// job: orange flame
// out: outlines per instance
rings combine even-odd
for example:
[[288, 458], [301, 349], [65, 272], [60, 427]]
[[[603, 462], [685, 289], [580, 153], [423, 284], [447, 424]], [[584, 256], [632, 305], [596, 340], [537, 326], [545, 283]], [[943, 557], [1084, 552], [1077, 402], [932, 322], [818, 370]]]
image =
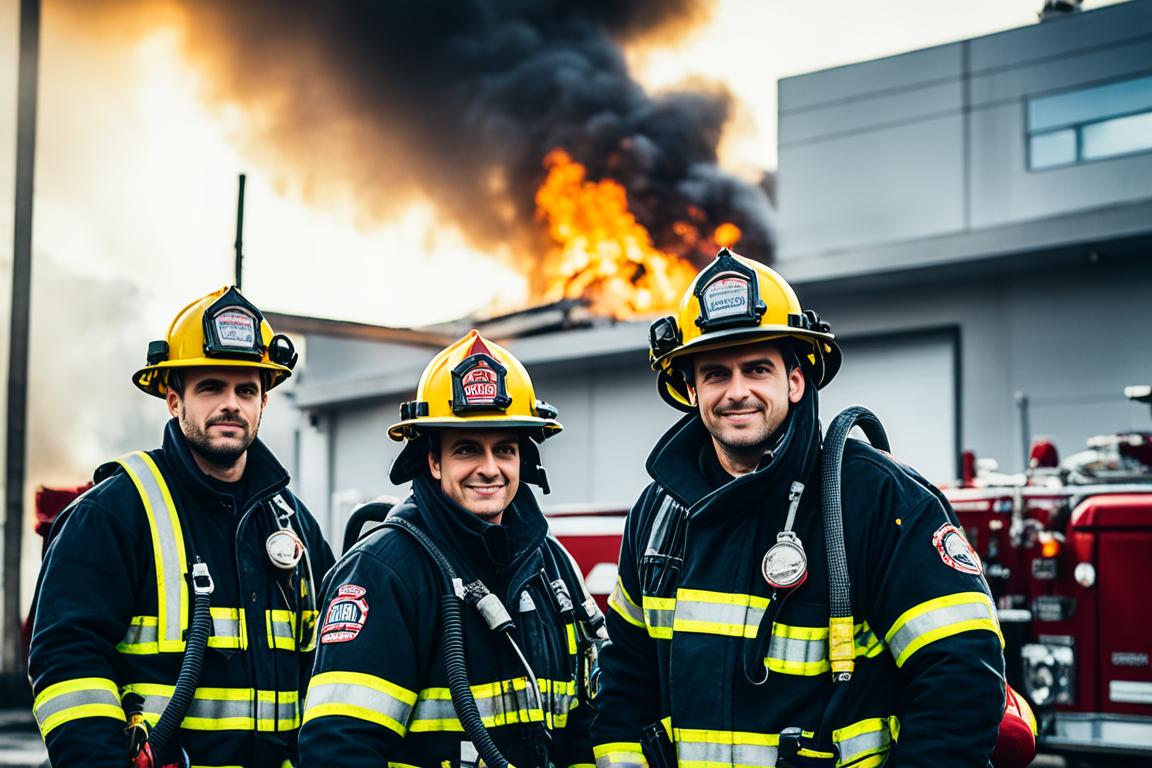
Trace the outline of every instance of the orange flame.
[[[537, 217], [545, 226], [553, 245], [534, 274], [536, 298], [546, 303], [566, 299], [587, 299], [593, 312], [628, 319], [674, 310], [698, 270], [690, 261], [654, 248], [650, 234], [628, 209], [625, 187], [612, 180], [587, 181], [585, 167], [574, 161], [566, 151], [556, 148], [544, 160], [548, 173], [536, 194]], [[729, 245], [739, 241], [740, 229], [731, 223], [719, 225], [710, 239], [716, 244]], [[697, 227], [685, 222], [677, 222], [672, 228], [683, 241], [694, 244], [700, 239]]]

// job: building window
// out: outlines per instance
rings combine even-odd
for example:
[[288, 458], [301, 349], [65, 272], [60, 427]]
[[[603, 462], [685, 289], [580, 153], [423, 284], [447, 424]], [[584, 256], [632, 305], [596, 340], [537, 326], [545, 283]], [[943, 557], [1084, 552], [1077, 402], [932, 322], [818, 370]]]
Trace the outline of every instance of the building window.
[[1030, 99], [1027, 103], [1028, 160], [1029, 169], [1037, 170], [1142, 151], [1152, 150], [1152, 76]]

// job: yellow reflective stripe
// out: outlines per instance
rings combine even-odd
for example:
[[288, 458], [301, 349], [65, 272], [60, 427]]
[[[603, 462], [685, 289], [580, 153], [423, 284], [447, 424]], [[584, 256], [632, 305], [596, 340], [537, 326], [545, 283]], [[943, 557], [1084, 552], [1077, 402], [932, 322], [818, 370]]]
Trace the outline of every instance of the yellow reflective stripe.
[[117, 646], [117, 651], [123, 654], [136, 655], [154, 654], [159, 652], [158, 639], [158, 616], [133, 616], [124, 638]]
[[[716, 768], [720, 766], [739, 766], [743, 768], [770, 768], [776, 765], [779, 740], [779, 734], [725, 731], [710, 729], [693, 729], [675, 728], [672, 733], [677, 749], [679, 767]], [[834, 731], [833, 740], [840, 753], [839, 765], [865, 766], [881, 764], [898, 735], [899, 726], [896, 717], [884, 717], [864, 720]], [[806, 748], [801, 750], [801, 754], [808, 757], [826, 757], [830, 754]], [[805, 736], [812, 737], [814, 732], [804, 731]], [[598, 760], [597, 768], [604, 768]]]
[[269, 648], [293, 651], [296, 647], [295, 635], [296, 619], [295, 612], [282, 609], [272, 609], [266, 611], [266, 618], [267, 642]]
[[244, 608], [210, 607], [210, 612], [213, 622], [213, 630], [208, 642], [209, 647], [220, 648], [243, 649], [248, 648]]
[[575, 626], [574, 622], [570, 622], [565, 625], [568, 653], [570, 655], [576, 655], [578, 651]]
[[[248, 648], [244, 608], [210, 607], [213, 626], [208, 642], [208, 647], [234, 649], [244, 649]], [[124, 638], [117, 646], [118, 652], [128, 655], [152, 655], [160, 652], [158, 640], [158, 616], [134, 616], [131, 620]]]
[[[530, 690], [526, 676], [507, 680], [470, 686], [484, 725], [488, 727], [527, 722], [544, 722], [549, 728], [566, 728], [569, 712], [579, 705], [575, 681], [536, 680], [546, 709], [542, 711], [536, 702], [535, 693]], [[463, 731], [452, 703], [449, 688], [424, 688], [419, 694], [408, 729], [413, 732]]]
[[362, 673], [348, 672], [327, 672], [312, 676], [305, 705], [304, 722], [327, 716], [341, 716], [354, 718], [386, 727], [402, 736], [406, 735], [408, 722], [417, 699], [416, 693], [382, 678]]
[[657, 639], [671, 639], [673, 634], [673, 625], [675, 617], [676, 603], [676, 598], [661, 598], [645, 595], [642, 598], [644, 619], [650, 636]]
[[716, 766], [754, 766], [768, 768], [775, 765], [779, 738], [777, 734], [725, 731], [706, 729], [693, 729], [673, 728], [673, 738], [677, 745], [678, 766], [693, 768], [712, 768]]
[[404, 763], [389, 761], [387, 764], [388, 768], [419, 768], [421, 767]]
[[126, 720], [120, 701], [119, 690], [111, 679], [93, 677], [69, 680], [54, 684], [44, 689], [34, 700], [33, 712], [43, 737], [60, 725], [78, 719], [90, 717], [109, 717], [122, 722]]
[[141, 500], [149, 523], [156, 572], [158, 609], [158, 648], [160, 652], [179, 652], [184, 650], [183, 632], [187, 627], [188, 591], [184, 576], [188, 570], [182, 531], [176, 509], [167, 484], [151, 457], [146, 452], [137, 451], [116, 459], [134, 483]]
[[595, 764], [596, 768], [647, 768], [648, 764], [642, 753], [640, 742], [614, 742], [595, 745], [594, 750]]
[[640, 607], [630, 598], [619, 577], [608, 600], [609, 606], [626, 621], [634, 626], [642, 628], [645, 626], [644, 613]]
[[895, 716], [866, 719], [833, 731], [833, 740], [839, 748], [841, 764], [863, 765], [872, 764], [878, 765], [882, 760], [872, 763], [857, 763], [867, 757], [884, 758], [890, 750], [899, 730], [898, 720]]
[[[828, 655], [829, 627], [817, 627], [795, 626], [775, 623], [772, 630], [773, 635], [765, 662], [766, 667], [772, 672], [805, 676], [813, 676], [830, 672], [831, 665]], [[855, 657], [870, 658], [880, 655], [886, 648], [865, 621], [854, 626]]]
[[[215, 731], [221, 730], [290, 731], [300, 727], [298, 691], [273, 691], [233, 688], [204, 687], [196, 689], [187, 714], [181, 724], [181, 729]], [[171, 699], [175, 686], [160, 684], [141, 683], [124, 686], [125, 692], [136, 692], [144, 698], [143, 715], [147, 721], [154, 724]]]
[[305, 610], [301, 612], [301, 618], [303, 625], [303, 636], [306, 638], [299, 650], [305, 653], [315, 650], [317, 631], [317, 626], [319, 610]]
[[968, 631], [981, 630], [991, 631], [1004, 642], [997, 622], [995, 609], [989, 597], [981, 592], [963, 592], [936, 598], [915, 606], [904, 612], [894, 623], [885, 638], [898, 667], [903, 665], [911, 655], [921, 648], [937, 640]]
[[754, 638], [768, 603], [768, 599], [746, 594], [717, 592], [697, 589], [680, 589], [677, 593], [674, 624], [673, 628], [675, 632], [685, 631], [735, 637]]

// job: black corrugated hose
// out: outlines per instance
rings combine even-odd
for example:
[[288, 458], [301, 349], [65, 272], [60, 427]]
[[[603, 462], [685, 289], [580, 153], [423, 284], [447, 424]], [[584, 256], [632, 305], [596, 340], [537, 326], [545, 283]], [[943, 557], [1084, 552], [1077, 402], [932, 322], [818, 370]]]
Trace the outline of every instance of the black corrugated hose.
[[843, 530], [841, 487], [842, 462], [846, 441], [853, 428], [859, 426], [873, 446], [884, 451], [891, 449], [884, 428], [876, 415], [864, 406], [853, 406], [844, 410], [833, 419], [825, 435], [821, 464], [823, 513], [828, 564], [830, 615], [834, 618], [844, 618], [852, 615], [851, 598]]
[[442, 631], [442, 646], [452, 703], [463, 728], [486, 765], [492, 768], [510, 768], [510, 763], [500, 752], [486, 729], [471, 691], [466, 665], [462, 615], [462, 600], [455, 592], [453, 582], [457, 577], [451, 565], [424, 532], [403, 518], [390, 516], [383, 524], [403, 530], [413, 537], [435, 562], [445, 580], [445, 591], [440, 600]]
[[154, 755], [160, 759], [182, 722], [192, 702], [202, 671], [205, 652], [212, 627], [210, 611], [210, 596], [213, 586], [206, 567], [198, 557], [193, 569], [192, 581], [194, 594], [194, 605], [192, 621], [186, 640], [184, 657], [171, 699], [148, 737], [148, 742]]

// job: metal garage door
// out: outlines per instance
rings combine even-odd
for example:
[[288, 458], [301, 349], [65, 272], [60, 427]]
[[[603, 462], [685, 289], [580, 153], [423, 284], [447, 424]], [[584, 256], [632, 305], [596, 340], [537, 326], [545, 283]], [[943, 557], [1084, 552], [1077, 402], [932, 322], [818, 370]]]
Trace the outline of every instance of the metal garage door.
[[851, 405], [865, 405], [877, 414], [885, 426], [891, 442], [894, 455], [915, 467], [929, 480], [936, 483], [954, 480], [956, 476], [958, 433], [957, 385], [958, 377], [957, 332], [950, 329], [937, 332], [911, 335], [905, 334], [843, 339], [844, 365], [832, 383], [821, 394], [821, 419], [825, 426], [842, 409]]

